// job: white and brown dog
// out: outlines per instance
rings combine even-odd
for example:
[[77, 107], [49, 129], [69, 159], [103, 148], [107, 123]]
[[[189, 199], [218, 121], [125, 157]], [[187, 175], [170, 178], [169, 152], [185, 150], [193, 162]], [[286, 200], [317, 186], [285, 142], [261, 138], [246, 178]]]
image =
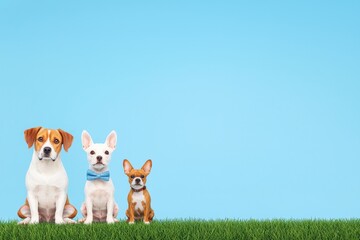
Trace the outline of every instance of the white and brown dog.
[[152, 220], [154, 216], [154, 212], [151, 206], [151, 200], [150, 195], [146, 187], [146, 183], [147, 177], [151, 170], [152, 164], [152, 160], [147, 160], [141, 169], [134, 169], [129, 161], [125, 159], [123, 162], [124, 173], [128, 176], [128, 180], [130, 184], [131, 189], [128, 195], [128, 208], [126, 211], [127, 221], [129, 224], [133, 224], [135, 220], [143, 220], [145, 224], [149, 224]]
[[36, 127], [24, 130], [25, 140], [29, 148], [34, 147], [32, 159], [30, 166], [27, 172], [26, 179], [27, 196], [25, 204], [18, 209], [18, 216], [23, 219], [19, 224], [33, 224], [41, 222], [55, 222], [56, 224], [71, 223], [76, 222], [70, 219], [75, 217], [77, 213], [76, 208], [69, 203], [67, 192], [68, 188], [68, 178], [60, 157], [60, 152], [63, 146], [64, 150], [68, 151], [72, 143], [73, 139], [72, 135], [60, 129], [55, 130], [41, 127]]
[[118, 213], [118, 206], [114, 199], [114, 187], [111, 179], [110, 178], [110, 173], [108, 169], [108, 165], [110, 161], [112, 152], [115, 150], [117, 138], [116, 132], [112, 131], [107, 137], [105, 143], [102, 144], [98, 143], [94, 144], [90, 135], [87, 131], [83, 131], [82, 136], [82, 143], [84, 151], [87, 153], [87, 157], [89, 164], [89, 168], [87, 172], [87, 180], [85, 186], [85, 201], [81, 207], [81, 211], [84, 218], [78, 221], [86, 224], [90, 224], [93, 222], [105, 222], [110, 223], [119, 222], [116, 218]]

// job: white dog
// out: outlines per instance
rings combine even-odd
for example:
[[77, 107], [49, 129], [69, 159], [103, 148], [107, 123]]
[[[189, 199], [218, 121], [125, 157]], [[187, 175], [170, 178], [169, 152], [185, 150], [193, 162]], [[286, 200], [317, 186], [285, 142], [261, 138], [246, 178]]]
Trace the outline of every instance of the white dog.
[[87, 158], [89, 163], [89, 168], [87, 172], [87, 179], [85, 187], [85, 201], [80, 208], [84, 218], [78, 221], [90, 224], [93, 222], [105, 222], [110, 223], [119, 222], [116, 218], [118, 211], [118, 207], [114, 199], [114, 188], [108, 168], [112, 152], [115, 150], [117, 138], [116, 132], [114, 130], [108, 135], [104, 144], [94, 144], [90, 135], [87, 131], [83, 131], [82, 136], [82, 142], [83, 148], [87, 154]]
[[19, 224], [33, 224], [41, 222], [55, 222], [56, 224], [69, 223], [75, 223], [70, 219], [76, 217], [77, 211], [69, 202], [67, 193], [68, 183], [68, 178], [65, 170], [62, 164], [60, 156], [60, 152], [62, 148], [67, 152], [72, 143], [73, 139], [72, 135], [60, 129], [49, 129], [41, 127], [26, 129], [24, 135], [29, 148], [34, 146], [33, 156], [26, 177], [27, 198], [25, 203], [18, 211], [18, 216], [23, 219]]

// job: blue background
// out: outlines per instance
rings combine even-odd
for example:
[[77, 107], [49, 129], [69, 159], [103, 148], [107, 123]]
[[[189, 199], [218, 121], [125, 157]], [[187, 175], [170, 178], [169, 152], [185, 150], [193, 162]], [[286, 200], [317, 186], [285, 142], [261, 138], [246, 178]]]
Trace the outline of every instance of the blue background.
[[69, 176], [69, 196], [72, 203], [79, 208], [84, 198], [83, 191], [87, 166], [86, 156], [82, 149], [80, 136], [83, 129], [89, 130], [95, 142], [103, 142], [111, 130], [117, 130], [118, 142], [110, 167], [116, 190], [116, 200], [120, 207], [119, 217], [124, 218], [129, 187], [121, 165], [126, 157], [138, 168], [150, 157], [153, 161], [153, 169], [147, 181], [157, 219], [176, 218], [202, 218], [206, 219], [231, 218], [360, 218], [360, 30], [360, 1], [74, 1], [24, 1], [2, 0], [0, 4], [0, 107], [1, 193], [0, 220], [17, 219], [16, 211], [26, 198], [25, 177], [33, 151], [24, 143], [23, 130], [37, 126], [63, 129], [74, 135], [75, 140], [68, 153], [62, 152], [62, 160]]

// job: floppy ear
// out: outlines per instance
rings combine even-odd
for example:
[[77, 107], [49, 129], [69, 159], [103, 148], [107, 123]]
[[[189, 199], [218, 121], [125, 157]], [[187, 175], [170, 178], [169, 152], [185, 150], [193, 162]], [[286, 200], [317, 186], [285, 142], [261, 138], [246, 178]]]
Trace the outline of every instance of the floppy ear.
[[130, 162], [126, 159], [123, 161], [123, 166], [125, 174], [128, 175], [133, 168]]
[[117, 140], [117, 135], [115, 131], [113, 131], [115, 130], [111, 131], [109, 135], [108, 135], [106, 139], [106, 143], [110, 148], [115, 149]]
[[70, 147], [72, 144], [73, 140], [73, 136], [70, 134], [66, 132], [61, 129], [58, 129], [58, 130], [62, 136], [62, 143], [65, 151], [67, 152]]
[[147, 176], [150, 172], [152, 167], [152, 160], [149, 159], [149, 161], [148, 159], [142, 167], [142, 171], [143, 169], [144, 171]]
[[40, 127], [31, 128], [24, 131], [24, 135], [26, 143], [28, 144], [28, 148], [29, 148], [34, 144], [36, 136], [39, 131], [42, 127], [38, 126]]
[[91, 137], [89, 133], [85, 130], [83, 130], [82, 135], [82, 146], [85, 151], [89, 146], [93, 144], [92, 138]]

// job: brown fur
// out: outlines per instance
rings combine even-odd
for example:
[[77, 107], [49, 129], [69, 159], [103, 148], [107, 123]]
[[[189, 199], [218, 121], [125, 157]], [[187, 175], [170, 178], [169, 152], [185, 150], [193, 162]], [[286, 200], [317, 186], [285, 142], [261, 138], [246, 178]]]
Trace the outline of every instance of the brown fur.
[[[63, 146], [65, 151], [68, 151], [72, 144], [73, 139], [72, 135], [66, 132], [61, 129], [54, 130], [54, 129], [48, 129], [40, 127], [34, 127], [36, 128], [31, 128], [24, 131], [25, 140], [27, 143], [29, 148], [34, 145], [35, 149], [35, 151], [39, 151], [45, 142], [50, 138], [50, 142], [56, 152], [59, 153], [61, 150], [61, 146]], [[40, 137], [43, 137], [42, 141], [38, 141]], [[56, 138], [60, 142], [58, 143], [55, 142]], [[50, 130], [50, 134], [49, 135], [49, 130]]]
[[65, 151], [67, 152], [70, 147], [72, 144], [73, 140], [73, 136], [70, 134], [66, 132], [61, 129], [56, 130], [59, 132], [62, 137], [62, 143]]
[[24, 135], [26, 143], [28, 144], [28, 148], [31, 148], [35, 141], [36, 137], [38, 133], [41, 128], [42, 127], [34, 127], [36, 128], [31, 128], [24, 131]]

